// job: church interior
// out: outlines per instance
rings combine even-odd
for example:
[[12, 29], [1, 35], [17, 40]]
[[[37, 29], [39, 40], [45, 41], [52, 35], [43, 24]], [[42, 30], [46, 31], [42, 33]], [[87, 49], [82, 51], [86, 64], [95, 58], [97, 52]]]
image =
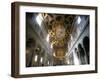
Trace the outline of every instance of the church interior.
[[86, 65], [90, 64], [90, 60], [89, 41], [90, 38], [89, 33], [89, 15], [85, 15], [69, 14], [65, 14], [47, 13], [38, 13], [26, 12], [26, 48], [25, 55], [26, 53], [26, 67], [37, 67], [50, 66], [73, 65]]

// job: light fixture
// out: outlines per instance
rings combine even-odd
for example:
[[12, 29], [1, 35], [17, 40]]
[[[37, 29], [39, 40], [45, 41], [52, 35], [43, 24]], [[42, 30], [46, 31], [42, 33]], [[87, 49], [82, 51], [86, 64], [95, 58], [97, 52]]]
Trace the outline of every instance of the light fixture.
[[48, 64], [49, 66], [49, 62], [48, 60]]
[[70, 64], [69, 60], [67, 60], [67, 64]]
[[53, 56], [56, 56], [54, 51]]
[[53, 44], [52, 43], [50, 47], [53, 48]]
[[80, 24], [81, 20], [80, 15], [77, 20], [77, 23]]
[[40, 62], [42, 63], [43, 59], [41, 56]]
[[35, 62], [37, 62], [38, 57], [39, 56], [35, 55]]
[[39, 25], [40, 27], [43, 19], [41, 14], [39, 14], [36, 18], [36, 20]]
[[46, 41], [49, 42], [49, 33], [46, 38]]
[[75, 65], [79, 65], [79, 61], [77, 57], [77, 55], [73, 54], [74, 56], [74, 61]]

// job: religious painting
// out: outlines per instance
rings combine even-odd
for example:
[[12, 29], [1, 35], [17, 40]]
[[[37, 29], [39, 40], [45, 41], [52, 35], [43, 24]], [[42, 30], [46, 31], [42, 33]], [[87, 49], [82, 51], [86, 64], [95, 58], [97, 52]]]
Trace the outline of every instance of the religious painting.
[[16, 2], [12, 4], [12, 76], [15, 77], [30, 77], [47, 76], [64, 75], [75, 74], [92, 73], [96, 73], [97, 71], [97, 7], [87, 6], [64, 5], [54, 4], [33, 3], [32, 3]]

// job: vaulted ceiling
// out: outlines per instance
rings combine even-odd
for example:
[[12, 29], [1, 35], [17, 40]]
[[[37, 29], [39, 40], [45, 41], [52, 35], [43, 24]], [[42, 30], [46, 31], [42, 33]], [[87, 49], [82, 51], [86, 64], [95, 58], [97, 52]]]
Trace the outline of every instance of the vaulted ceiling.
[[69, 39], [70, 39], [70, 35], [73, 28], [72, 24], [75, 17], [74, 15], [62, 14], [49, 14], [45, 13], [43, 14], [42, 12], [42, 15], [44, 19], [43, 21], [46, 26], [47, 31], [49, 35], [49, 40], [52, 45], [53, 48], [55, 52], [54, 53], [56, 58], [60, 59], [64, 59], [63, 58], [65, 55], [67, 51], [67, 46], [68, 48], [67, 44]]

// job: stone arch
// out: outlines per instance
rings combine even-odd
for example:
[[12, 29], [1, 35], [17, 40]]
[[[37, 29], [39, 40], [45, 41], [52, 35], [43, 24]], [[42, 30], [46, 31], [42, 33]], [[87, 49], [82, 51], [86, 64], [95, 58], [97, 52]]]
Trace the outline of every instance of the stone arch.
[[89, 56], [89, 43], [90, 45], [89, 40], [89, 36], [88, 38], [87, 36], [83, 38], [83, 45], [86, 53], [87, 61], [88, 65], [90, 63]]

